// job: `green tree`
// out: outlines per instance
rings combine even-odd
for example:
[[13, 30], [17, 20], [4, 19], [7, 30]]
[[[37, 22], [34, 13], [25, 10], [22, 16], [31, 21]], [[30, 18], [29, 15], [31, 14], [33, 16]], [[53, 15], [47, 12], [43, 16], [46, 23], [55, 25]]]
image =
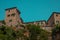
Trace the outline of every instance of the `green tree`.
[[56, 38], [56, 34], [59, 33], [60, 35], [60, 25], [56, 25], [54, 29], [52, 29], [52, 40], [55, 40]]
[[42, 29], [41, 29], [39, 25], [35, 25], [31, 24], [33, 25], [28, 24], [27, 26], [27, 30], [28, 29], [30, 34], [29, 35], [29, 40], [48, 40], [48, 32]]
[[[4, 26], [0, 26], [0, 40], [17, 40], [15, 39], [16, 37], [14, 29], [13, 31], [12, 28]], [[14, 34], [13, 35], [13, 33], [14, 33]]]
[[41, 29], [40, 34], [40, 39], [38, 40], [48, 40], [49, 35], [50, 33], [45, 30]]
[[[18, 40], [16, 39], [21, 40], [48, 40], [48, 32], [42, 29], [41, 29], [39, 25], [35, 25], [31, 24], [33, 25], [27, 24], [29, 25], [24, 26], [24, 29], [22, 29], [15, 31], [10, 27], [4, 26], [0, 26], [0, 40]], [[28, 37], [25, 35], [23, 34], [28, 31], [29, 33], [29, 37]]]

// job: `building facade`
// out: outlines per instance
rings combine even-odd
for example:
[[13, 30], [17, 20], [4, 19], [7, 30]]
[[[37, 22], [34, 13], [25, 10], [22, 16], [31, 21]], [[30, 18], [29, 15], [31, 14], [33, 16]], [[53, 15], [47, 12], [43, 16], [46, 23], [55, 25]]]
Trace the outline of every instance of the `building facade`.
[[[5, 18], [5, 20], [0, 22], [0, 26], [4, 25], [6, 22], [6, 25], [14, 28], [14, 29], [18, 28], [17, 29], [21, 28], [22, 30], [24, 26], [25, 29], [27, 29], [25, 25], [29, 24], [33, 25], [31, 24], [38, 25], [43, 29], [49, 31], [47, 32], [51, 32], [51, 31], [56, 25], [60, 24], [60, 13], [58, 12], [53, 12], [52, 14], [47, 21], [43, 20], [36, 21], [30, 22], [28, 22], [24, 23], [20, 15], [21, 14], [19, 10], [15, 7], [10, 8], [6, 9], [5, 8], [6, 13]], [[60, 32], [58, 33], [56, 33], [56, 40], [60, 40], [59, 36], [60, 38]], [[28, 36], [29, 34], [29, 32], [27, 31], [23, 34]], [[50, 34], [49, 40], [50, 39], [52, 39]], [[21, 24], [23, 25], [20, 25]]]
[[9, 26], [19, 26], [17, 25], [22, 24], [22, 20], [21, 19], [19, 10], [15, 7], [11, 7], [13, 8], [4, 9], [6, 10], [5, 21], [6, 25]]
[[46, 25], [46, 21], [45, 20], [41, 20], [39, 21], [27, 22], [23, 24], [30, 24], [39, 25], [41, 27], [45, 27]]
[[51, 16], [50, 17], [47, 22], [48, 26], [53, 27], [58, 24], [60, 24], [60, 13], [58, 12], [53, 12]]

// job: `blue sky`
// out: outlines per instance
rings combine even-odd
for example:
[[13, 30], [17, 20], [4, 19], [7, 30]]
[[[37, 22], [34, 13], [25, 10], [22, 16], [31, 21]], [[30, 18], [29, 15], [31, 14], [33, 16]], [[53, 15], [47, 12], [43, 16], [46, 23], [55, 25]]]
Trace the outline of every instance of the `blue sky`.
[[7, 8], [16, 7], [20, 10], [18, 11], [21, 11], [20, 17], [21, 16], [24, 22], [36, 21], [41, 20], [48, 20], [48, 19], [52, 13], [53, 12], [60, 12], [60, 0], [0, 0], [0, 20], [4, 20], [5, 18], [5, 9]]

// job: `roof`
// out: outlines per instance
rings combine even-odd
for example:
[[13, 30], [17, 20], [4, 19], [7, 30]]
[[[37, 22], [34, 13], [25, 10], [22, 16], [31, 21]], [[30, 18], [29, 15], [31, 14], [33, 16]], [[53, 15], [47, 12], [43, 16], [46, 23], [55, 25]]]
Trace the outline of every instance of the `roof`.
[[10, 8], [4, 9], [7, 10], [5, 11], [13, 9], [17, 9], [17, 11], [20, 15], [21, 12], [16, 8], [18, 7], [14, 7]]
[[39, 21], [34, 21], [37, 22], [46, 22], [46, 20], [41, 20]]
[[32, 23], [37, 22], [47, 22], [45, 20], [42, 20], [38, 21], [26, 22], [24, 24]]
[[56, 14], [60, 14], [60, 12], [53, 12], [47, 21], [48, 22], [53, 15]]
[[35, 22], [26, 22], [23, 24], [33, 23]]
[[17, 8], [18, 7], [11, 7], [13, 8], [9, 8], [5, 9], [6, 11], [9, 10]]

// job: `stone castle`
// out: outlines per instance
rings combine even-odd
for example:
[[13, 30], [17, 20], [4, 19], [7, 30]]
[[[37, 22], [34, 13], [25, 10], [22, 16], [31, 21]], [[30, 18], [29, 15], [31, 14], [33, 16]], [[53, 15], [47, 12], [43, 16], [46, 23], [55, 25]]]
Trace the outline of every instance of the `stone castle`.
[[19, 15], [20, 15], [20, 14], [19, 10], [15, 7], [11, 8], [6, 9], [6, 14], [5, 21], [6, 25], [11, 26], [17, 26], [19, 22], [21, 25], [22, 23], [22, 21]]
[[[4, 25], [10, 27], [14, 28], [15, 29], [21, 29], [22, 28], [20, 24], [24, 25], [24, 26], [28, 24], [32, 24], [31, 25], [33, 24], [38, 25], [43, 29], [49, 32], [51, 32], [52, 29], [58, 24], [60, 24], [60, 13], [58, 12], [53, 12], [52, 14], [47, 21], [45, 20], [41, 20], [37, 21], [29, 22], [24, 23], [21, 17], [20, 16], [21, 12], [15, 7], [13, 7], [11, 8], [5, 9], [6, 13], [5, 18], [5, 20], [0, 21], [0, 26]], [[27, 32], [23, 33], [27, 36], [28, 36], [29, 32]], [[50, 34], [49, 39], [50, 40], [52, 39]]]
[[[58, 12], [53, 12], [52, 14], [47, 21], [43, 20], [36, 21], [30, 22], [26, 22], [25, 24], [20, 16], [18, 16], [22, 13], [15, 7], [10, 8], [6, 9], [5, 8], [6, 13], [4, 22], [5, 22], [7, 26], [12, 26], [18, 28], [21, 26], [18, 24], [24, 24], [22, 25], [29, 24], [33, 24], [38, 25], [39, 24], [41, 28], [46, 30], [49, 31], [53, 28], [54, 28], [54, 26], [60, 23], [60, 13]], [[1, 21], [0, 20], [0, 25], [2, 25]]]

